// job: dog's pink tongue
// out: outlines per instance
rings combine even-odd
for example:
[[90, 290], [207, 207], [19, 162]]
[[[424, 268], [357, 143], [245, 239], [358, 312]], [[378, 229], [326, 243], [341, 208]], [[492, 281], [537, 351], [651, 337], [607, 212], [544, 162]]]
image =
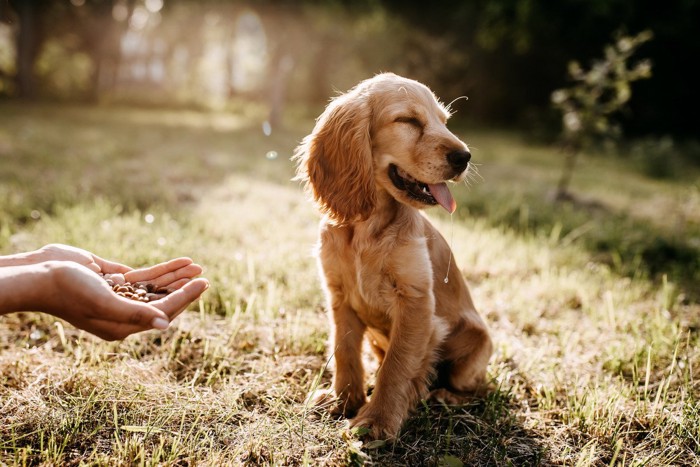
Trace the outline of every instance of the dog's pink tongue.
[[449, 190], [445, 182], [438, 184], [434, 185], [432, 184], [428, 184], [429, 191], [438, 203], [451, 214], [456, 210], [456, 203]]

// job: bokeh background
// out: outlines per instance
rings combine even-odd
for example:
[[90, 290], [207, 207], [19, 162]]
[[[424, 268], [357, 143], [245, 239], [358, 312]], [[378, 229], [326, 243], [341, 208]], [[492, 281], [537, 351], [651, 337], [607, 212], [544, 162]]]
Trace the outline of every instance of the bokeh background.
[[269, 107], [271, 124], [278, 124], [292, 105], [322, 105], [337, 90], [346, 90], [363, 78], [388, 70], [429, 83], [445, 99], [466, 95], [470, 100], [454, 106], [481, 124], [517, 125], [530, 131], [557, 130], [558, 120], [551, 112], [550, 93], [565, 84], [568, 61], [575, 59], [585, 64], [599, 55], [615, 34], [633, 34], [649, 29], [655, 36], [639, 53], [653, 62], [653, 79], [635, 84], [634, 97], [622, 119], [629, 134], [684, 138], [697, 136], [696, 110], [700, 101], [691, 64], [700, 55], [699, 2], [691, 0], [660, 3], [619, 0], [566, 1], [498, 0], [415, 2], [388, 0], [333, 1], [115, 0], [1, 0], [0, 5], [0, 96], [102, 102], [123, 101], [175, 106], [187, 105], [225, 108], [243, 100]]

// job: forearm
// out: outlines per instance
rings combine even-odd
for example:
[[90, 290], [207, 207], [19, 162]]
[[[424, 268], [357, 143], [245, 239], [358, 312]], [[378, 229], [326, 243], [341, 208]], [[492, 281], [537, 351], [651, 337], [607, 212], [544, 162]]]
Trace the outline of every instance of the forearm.
[[36, 264], [42, 262], [41, 254], [40, 250], [36, 250], [29, 252], [25, 252], [12, 255], [0, 256], [0, 268], [4, 267], [21, 266]]
[[40, 263], [38, 264], [26, 264], [0, 267], [0, 315], [18, 311], [42, 311], [43, 306], [42, 297], [51, 283], [51, 263]]

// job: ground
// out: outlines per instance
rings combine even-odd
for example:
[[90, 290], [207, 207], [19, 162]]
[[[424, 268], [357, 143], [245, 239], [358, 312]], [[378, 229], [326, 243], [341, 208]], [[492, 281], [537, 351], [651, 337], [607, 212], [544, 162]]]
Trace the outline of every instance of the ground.
[[[457, 126], [454, 130], [471, 145], [480, 177], [452, 189], [460, 208], [451, 218], [432, 209], [427, 213], [452, 244], [457, 262], [492, 333], [496, 349], [488, 370], [495, 390], [461, 408], [422, 403], [394, 442], [363, 442], [340, 421], [316, 414], [303, 402], [308, 391], [330, 382], [325, 344], [328, 331], [312, 252], [319, 217], [292, 176], [291, 151], [313, 124], [304, 118], [267, 137], [253, 114], [0, 103], [0, 255], [35, 248], [51, 242], [70, 243], [138, 267], [185, 254], [204, 266], [212, 288], [165, 332], [152, 331], [107, 344], [50, 316], [26, 313], [0, 316], [0, 465], [347, 465], [696, 465], [700, 460], [700, 383], [694, 379], [699, 363], [700, 308], [692, 280], [695, 242], [700, 240], [700, 188], [692, 171], [674, 180], [651, 179], [620, 158], [585, 156], [572, 186], [582, 203], [553, 206], [546, 196], [557, 180], [562, 157], [554, 147], [525, 140], [519, 134]], [[653, 264], [643, 253], [658, 241], [688, 249], [692, 257]]]

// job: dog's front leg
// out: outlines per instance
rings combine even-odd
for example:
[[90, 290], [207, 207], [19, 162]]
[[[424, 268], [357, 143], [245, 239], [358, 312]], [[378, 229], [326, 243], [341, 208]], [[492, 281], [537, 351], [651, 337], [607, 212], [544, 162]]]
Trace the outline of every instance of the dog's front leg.
[[311, 396], [316, 406], [326, 406], [331, 413], [335, 415], [353, 416], [366, 402], [364, 387], [364, 372], [361, 355], [363, 338], [366, 327], [353, 309], [346, 301], [341, 291], [330, 286], [329, 290], [330, 296], [329, 302], [331, 326], [332, 333], [329, 344], [329, 351], [335, 362], [335, 367], [332, 391], [317, 391]]
[[353, 309], [346, 303], [333, 306], [332, 315], [334, 327], [333, 346], [331, 350], [334, 354], [336, 364], [333, 385], [337, 399], [337, 411], [346, 416], [352, 416], [364, 405], [366, 400], [364, 388], [364, 372], [361, 355], [363, 338], [366, 328]]
[[420, 398], [427, 394], [427, 381], [434, 358], [434, 351], [438, 338], [433, 314], [434, 306], [432, 291], [413, 290], [409, 293], [397, 286], [391, 310], [392, 323], [389, 347], [378, 373], [374, 390], [370, 402], [363, 407], [351, 422], [351, 426], [363, 426], [370, 429], [370, 436], [374, 438], [394, 438], [397, 434], [410, 411]]

